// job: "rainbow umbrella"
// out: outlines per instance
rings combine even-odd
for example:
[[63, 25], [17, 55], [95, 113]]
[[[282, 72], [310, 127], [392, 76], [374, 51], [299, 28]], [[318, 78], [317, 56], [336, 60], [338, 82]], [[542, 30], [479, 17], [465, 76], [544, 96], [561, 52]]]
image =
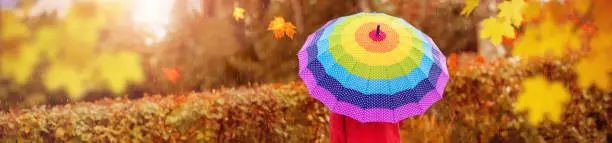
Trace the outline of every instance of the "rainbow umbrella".
[[411, 116], [423, 114], [431, 105], [442, 98], [445, 86], [449, 78], [445, 58], [432, 39], [402, 19], [379, 13], [360, 13], [338, 18], [331, 21], [309, 36], [306, 42], [298, 53], [299, 63], [299, 75], [305, 83], [311, 96], [325, 104], [332, 112], [348, 116], [362, 122], [387, 122], [396, 123]]

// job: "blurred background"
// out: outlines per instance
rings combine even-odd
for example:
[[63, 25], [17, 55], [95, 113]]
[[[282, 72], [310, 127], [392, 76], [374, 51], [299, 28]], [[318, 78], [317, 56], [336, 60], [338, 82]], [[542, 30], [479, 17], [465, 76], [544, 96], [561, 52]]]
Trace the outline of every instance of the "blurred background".
[[[297, 53], [308, 35], [330, 20], [343, 16], [359, 12], [383, 12], [403, 18], [432, 37], [445, 54], [462, 52], [475, 53], [479, 51], [479, 43], [477, 36], [478, 22], [486, 17], [494, 14], [494, 10], [483, 6], [476, 9], [474, 16], [466, 17], [459, 15], [464, 1], [456, 0], [429, 1], [425, 0], [344, 0], [340, 1], [318, 0], [132, 0], [127, 1], [110, 0], [102, 2], [112, 6], [94, 5], [84, 9], [75, 9], [80, 13], [92, 13], [96, 16], [112, 18], [114, 22], [108, 22], [98, 28], [95, 42], [88, 50], [95, 51], [92, 56], [67, 59], [67, 61], [92, 61], [103, 52], [115, 53], [120, 52], [130, 52], [138, 55], [144, 78], [138, 82], [132, 82], [128, 79], [125, 83], [126, 88], [113, 93], [104, 81], [91, 78], [76, 79], [79, 85], [69, 85], [74, 87], [72, 95], [86, 101], [114, 95], [134, 97], [138, 97], [145, 93], [170, 93], [200, 91], [223, 86], [229, 87], [254, 83], [284, 82], [297, 80]], [[40, 58], [32, 59], [23, 72], [32, 72], [20, 84], [11, 79], [10, 73], [0, 77], [0, 109], [6, 110], [10, 107], [25, 107], [38, 104], [64, 104], [72, 100], [64, 87], [51, 90], [45, 84], [45, 77], [49, 72], [50, 60], [61, 56], [47, 58], [37, 54]], [[47, 27], [58, 25], [58, 21], [68, 19], [67, 14], [78, 0], [2, 0], [3, 15], [14, 13], [19, 16], [18, 22], [25, 24], [30, 31], [43, 30]], [[277, 40], [267, 28], [269, 23], [276, 17], [282, 17], [296, 26], [296, 33], [293, 39], [286, 37]], [[10, 55], [11, 50], [18, 49], [19, 43], [35, 39], [30, 37], [18, 39], [2, 39], [0, 52]], [[60, 47], [55, 49], [66, 50], [68, 54], [85, 55], [85, 48], [76, 46], [72, 49]], [[73, 37], [78, 40], [82, 36], [68, 37], [57, 34], [52, 42], [69, 43]], [[181, 73], [175, 82], [171, 82], [164, 73], [165, 69]], [[237, 21], [233, 14], [236, 8], [244, 9], [244, 18]], [[84, 73], [83, 68], [76, 66], [77, 73]], [[118, 66], [108, 70], [124, 70]], [[37, 32], [31, 32], [31, 37]], [[126, 80], [119, 78], [115, 80]]]

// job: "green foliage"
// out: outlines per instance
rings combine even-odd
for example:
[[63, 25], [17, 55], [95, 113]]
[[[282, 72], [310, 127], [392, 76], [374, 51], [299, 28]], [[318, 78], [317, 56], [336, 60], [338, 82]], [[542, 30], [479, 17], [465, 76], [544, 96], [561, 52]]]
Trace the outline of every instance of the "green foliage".
[[[7, 141], [23, 140], [40, 141], [80, 141], [85, 140], [102, 142], [113, 141], [124, 141], [165, 142], [180, 141], [193, 142], [197, 141], [220, 142], [328, 142], [327, 116], [329, 111], [317, 101], [309, 96], [304, 84], [298, 81], [282, 84], [271, 84], [219, 89], [201, 93], [191, 93], [163, 96], [158, 95], [152, 96], [147, 95], [140, 99], [130, 100], [123, 98], [109, 99], [50, 107], [42, 106], [29, 109], [13, 109], [9, 112], [0, 113], [0, 137]], [[576, 76], [572, 69], [577, 59], [574, 55], [562, 60], [534, 59], [526, 65], [517, 64], [512, 61], [501, 60], [467, 67], [450, 71], [451, 79], [446, 89], [444, 98], [429, 109], [425, 115], [409, 118], [403, 122], [401, 128], [403, 142], [469, 142], [508, 141], [513, 142], [545, 140], [551, 142], [605, 142], [605, 136], [612, 134], [611, 122], [612, 122], [610, 93], [593, 88], [582, 91], [575, 81]], [[554, 124], [549, 120], [544, 120], [541, 126], [529, 126], [524, 112], [514, 112], [513, 105], [522, 89], [520, 85], [522, 80], [537, 75], [543, 75], [549, 80], [562, 82], [572, 92], [570, 103], [562, 113], [561, 123]]]

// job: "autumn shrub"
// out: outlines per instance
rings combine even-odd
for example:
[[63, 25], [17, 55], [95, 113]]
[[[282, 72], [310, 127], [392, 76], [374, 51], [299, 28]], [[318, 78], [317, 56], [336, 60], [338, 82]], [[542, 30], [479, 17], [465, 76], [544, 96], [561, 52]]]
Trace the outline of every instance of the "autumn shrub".
[[[6, 141], [22, 140], [39, 141], [60, 141], [133, 142], [137, 141], [154, 142], [182, 141], [189, 142], [203, 141], [210, 142], [328, 142], [327, 123], [329, 110], [310, 96], [302, 81], [280, 84], [254, 85], [234, 88], [223, 88], [200, 93], [185, 93], [164, 96], [158, 95], [145, 95], [142, 99], [129, 100], [124, 98], [108, 99], [49, 107], [43, 106], [27, 109], [12, 109], [8, 112], [0, 113], [0, 137]], [[519, 64], [517, 59], [501, 60], [450, 69], [451, 78], [446, 88], [444, 98], [432, 106], [424, 115], [412, 117], [403, 121], [401, 128], [403, 142], [536, 142], [544, 140], [551, 142], [605, 142], [612, 132], [612, 122], [610, 92], [592, 87], [588, 89], [582, 89], [577, 86], [575, 74], [572, 69], [577, 60], [576, 56], [569, 56], [563, 59], [533, 59], [526, 64]], [[540, 125], [529, 125], [523, 112], [514, 111], [517, 94], [521, 93], [523, 88], [520, 84], [522, 79], [542, 74], [547, 80], [558, 81], [571, 90], [571, 101], [564, 106], [562, 121], [557, 124], [545, 119]]]

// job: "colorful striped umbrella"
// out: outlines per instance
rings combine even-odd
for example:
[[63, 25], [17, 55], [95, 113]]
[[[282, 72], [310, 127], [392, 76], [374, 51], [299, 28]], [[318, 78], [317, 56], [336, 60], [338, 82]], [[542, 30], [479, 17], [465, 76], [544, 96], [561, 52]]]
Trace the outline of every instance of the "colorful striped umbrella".
[[305, 83], [311, 96], [325, 104], [332, 112], [345, 115], [362, 122], [387, 122], [396, 123], [411, 116], [423, 114], [431, 105], [441, 99], [444, 89], [449, 77], [446, 65], [446, 59], [431, 38], [402, 19], [379, 13], [360, 13], [338, 18], [329, 22], [310, 36], [298, 54], [299, 62], [299, 75]]

